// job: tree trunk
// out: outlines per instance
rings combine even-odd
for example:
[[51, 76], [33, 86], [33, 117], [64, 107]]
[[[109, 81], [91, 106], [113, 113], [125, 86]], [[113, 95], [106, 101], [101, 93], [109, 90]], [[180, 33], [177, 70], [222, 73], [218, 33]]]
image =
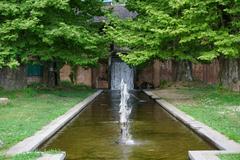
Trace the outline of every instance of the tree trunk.
[[173, 70], [174, 74], [172, 75], [174, 75], [173, 79], [176, 81], [193, 81], [192, 70], [192, 63], [188, 61], [173, 61]]
[[55, 62], [45, 62], [44, 65], [44, 71], [43, 78], [43, 82], [47, 84], [47, 86], [52, 88], [53, 87], [57, 87], [55, 86], [59, 85], [60, 77], [60, 73], [57, 67], [57, 63]]
[[51, 87], [57, 87], [55, 86], [59, 85], [59, 81], [60, 77], [59, 79], [60, 76], [58, 75], [59, 73], [59, 72], [57, 68], [57, 63], [55, 62], [53, 62], [50, 64], [49, 71], [48, 86]]
[[234, 91], [240, 91], [240, 60], [238, 59], [227, 59], [221, 58], [219, 59], [220, 67], [220, 74], [219, 76], [221, 84], [225, 87], [230, 89]]

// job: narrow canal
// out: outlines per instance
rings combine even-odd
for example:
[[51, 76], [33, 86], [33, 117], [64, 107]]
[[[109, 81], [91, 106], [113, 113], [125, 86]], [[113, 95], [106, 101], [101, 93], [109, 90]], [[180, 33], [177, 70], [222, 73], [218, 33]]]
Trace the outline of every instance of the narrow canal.
[[130, 102], [133, 107], [133, 109], [130, 120], [130, 133], [135, 144], [129, 145], [122, 145], [117, 143], [120, 136], [120, 130], [118, 122], [119, 118], [119, 113], [120, 93], [116, 91], [106, 91], [97, 97], [95, 101], [88, 105], [86, 109], [82, 112], [65, 127], [61, 130], [41, 147], [41, 150], [59, 150], [67, 152], [67, 160], [184, 160], [188, 159], [187, 156], [189, 150], [210, 150], [214, 148], [201, 138], [170, 115], [155, 102], [142, 92], [134, 92], [134, 96], [130, 97]]

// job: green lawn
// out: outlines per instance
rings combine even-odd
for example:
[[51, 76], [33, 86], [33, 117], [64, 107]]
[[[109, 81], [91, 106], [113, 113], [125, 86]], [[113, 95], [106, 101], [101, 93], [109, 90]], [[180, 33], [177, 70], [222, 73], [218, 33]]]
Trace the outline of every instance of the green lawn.
[[183, 111], [194, 117], [196, 119], [204, 123], [222, 133], [229, 137], [231, 139], [235, 140], [236, 142], [240, 142], [240, 94], [238, 93], [225, 90], [221, 90], [213, 87], [208, 87], [204, 88], [195, 88], [181, 89], [177, 92], [184, 94], [191, 94], [193, 97], [193, 104], [181, 104], [177, 106]]
[[41, 153], [37, 152], [29, 152], [31, 153], [26, 153], [20, 154], [10, 158], [0, 157], [0, 160], [35, 160], [41, 156]]
[[[204, 123], [218, 131], [224, 134], [231, 139], [236, 141], [240, 143], [240, 93], [238, 93], [212, 87], [208, 87], [204, 88], [195, 88], [179, 89], [178, 92], [182, 94], [189, 95], [193, 96], [193, 100], [192, 103], [184, 104], [184, 103], [177, 105], [181, 110], [187, 113], [196, 119]], [[219, 156], [221, 160], [240, 160], [240, 154], [233, 155], [223, 155]]]
[[[9, 105], [4, 106], [0, 106], [0, 139], [4, 144], [0, 151], [1, 154], [10, 147], [29, 136], [33, 135], [37, 131], [54, 119], [63, 114], [76, 104], [94, 92], [94, 90], [83, 87], [72, 87], [68, 88], [62, 88], [49, 90], [45, 89], [28, 88], [23, 90], [11, 91], [0, 90], [0, 97], [8, 97], [11, 101]], [[37, 154], [23, 155], [16, 157], [20, 160], [22, 156], [32, 156]]]
[[219, 156], [221, 160], [240, 160], [240, 154], [234, 154], [230, 155], [226, 154], [228, 155], [221, 155]]

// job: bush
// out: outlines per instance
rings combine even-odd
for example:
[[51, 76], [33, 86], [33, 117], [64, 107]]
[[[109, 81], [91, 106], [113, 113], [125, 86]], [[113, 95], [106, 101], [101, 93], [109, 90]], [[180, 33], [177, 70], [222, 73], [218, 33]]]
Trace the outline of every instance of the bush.
[[73, 84], [72, 82], [68, 81], [61, 81], [60, 83], [60, 87], [63, 88], [68, 88], [72, 89], [70, 88], [75, 89], [90, 89], [90, 87], [83, 84]]

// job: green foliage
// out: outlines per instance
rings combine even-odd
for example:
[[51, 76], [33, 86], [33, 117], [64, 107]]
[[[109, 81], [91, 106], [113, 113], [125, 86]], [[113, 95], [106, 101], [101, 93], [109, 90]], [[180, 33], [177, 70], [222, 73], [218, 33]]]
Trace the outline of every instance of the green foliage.
[[72, 82], [68, 81], [61, 81], [60, 87], [65, 88], [80, 89], [78, 90], [86, 89], [90, 89], [90, 87], [85, 85], [86, 84], [73, 84]]
[[153, 59], [171, 59], [197, 61], [210, 61], [220, 56], [237, 58], [239, 57], [240, 43], [240, 8], [240, 1], [236, 0], [180, 0], [128, 0], [127, 4], [127, 8], [132, 11], [136, 11], [138, 15], [134, 20], [126, 19], [121, 20], [116, 17], [112, 17], [110, 23], [105, 27], [109, 37], [120, 47], [126, 47], [130, 49], [127, 54], [120, 54], [123, 60], [132, 65], [137, 66], [152, 60]]
[[163, 89], [171, 86], [171, 83], [169, 81], [165, 80], [160, 80], [160, 83], [159, 88]]
[[65, 63], [70, 63], [70, 64], [87, 66], [96, 64], [100, 58], [106, 58], [107, 50], [107, 42], [100, 31], [104, 24], [94, 22], [94, 17], [103, 15], [102, 7], [103, 3], [99, 0], [88, 0], [84, 1], [78, 0], [43, 0], [39, 1], [33, 0], [20, 1], [14, 0], [0, 0], [0, 67], [15, 67], [22, 63], [29, 61], [33, 57], [38, 60], [43, 61], [49, 61], [53, 60]]

